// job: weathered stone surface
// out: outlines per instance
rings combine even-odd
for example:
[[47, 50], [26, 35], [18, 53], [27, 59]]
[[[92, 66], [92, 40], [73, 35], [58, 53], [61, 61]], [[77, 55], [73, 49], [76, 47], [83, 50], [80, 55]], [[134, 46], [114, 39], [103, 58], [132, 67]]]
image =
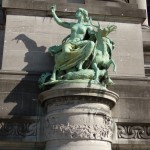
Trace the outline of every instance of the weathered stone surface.
[[37, 85], [37, 80], [33, 79], [31, 81], [31, 78], [36, 78], [36, 75], [35, 77], [33, 76], [27, 75], [21, 78], [19, 76], [13, 78], [13, 75], [12, 74], [6, 75], [2, 75], [1, 73], [0, 80], [0, 100], [1, 98], [0, 105], [0, 117], [4, 117], [8, 115], [14, 115], [19, 116], [17, 115], [30, 116], [36, 116], [36, 115], [41, 113], [41, 107], [38, 102], [37, 100], [37, 96], [39, 92]]
[[[75, 150], [78, 146], [78, 149], [83, 150], [90, 146], [90, 149], [94, 149], [98, 150], [100, 146], [102, 150], [111, 150], [111, 146], [112, 136], [114, 132], [114, 127], [113, 122], [111, 116], [111, 109], [115, 104], [119, 98], [117, 94], [111, 91], [107, 90], [101, 90], [99, 84], [79, 83], [63, 83], [55, 86], [49, 90], [42, 92], [39, 96], [39, 100], [45, 107], [47, 111], [45, 118], [42, 122], [41, 127], [43, 124], [44, 136], [43, 138], [46, 143], [46, 150], [52, 149], [53, 150], [57, 149], [64, 150], [62, 149], [71, 150], [69, 149]], [[87, 144], [88, 141], [88, 146]]]
[[[98, 84], [93, 84], [81, 82], [82, 83], [69, 82], [71, 83], [65, 83], [59, 84], [55, 86], [49, 90], [47, 90], [41, 93], [38, 98], [39, 100], [42, 104], [47, 103], [47, 100], [49, 100], [49, 102], [55, 102], [55, 100], [53, 101], [54, 98], [60, 98], [72, 96], [76, 97], [78, 101], [78, 99], [81, 97], [82, 100], [85, 101], [87, 101], [83, 99], [87, 96], [89, 97], [89, 102], [92, 102], [92, 99], [96, 98], [95, 99], [96, 101], [106, 105], [111, 108], [114, 107], [115, 104], [119, 98], [119, 96], [115, 93], [111, 92], [113, 91], [105, 90], [101, 89], [101, 86]], [[47, 111], [49, 111], [48, 109]], [[78, 97], [79, 95], [79, 98]]]
[[41, 143], [33, 142], [34, 143], [28, 142], [24, 142], [26, 143], [20, 142], [9, 142], [11, 141], [7, 142], [2, 142], [1, 140], [0, 145], [0, 150], [34, 150], [32, 149], [43, 150], [45, 147], [45, 143]]
[[[115, 80], [116, 84], [114, 87], [111, 87], [111, 91], [112, 90], [116, 92], [120, 95], [120, 100], [112, 111], [112, 115], [114, 118], [123, 119], [128, 119], [132, 122], [134, 120], [139, 120], [142, 122], [150, 119], [149, 115], [150, 113], [149, 109], [150, 105], [149, 101], [150, 93], [150, 80], [142, 78], [141, 79], [135, 78], [127, 78], [124, 80]], [[148, 115], [145, 115], [146, 114]]]
[[[57, 141], [49, 142], [48, 143], [45, 150], [53, 149], [52, 150], [58, 149], [58, 146], [60, 147], [59, 149], [61, 150], [65, 149], [66, 150], [77, 150], [75, 149], [85, 150], [90, 149], [99, 150], [99, 147], [101, 147], [101, 150], [111, 150], [111, 144], [109, 143], [105, 144], [105, 142], [102, 142], [101, 144], [97, 141], [92, 141], [82, 140], [84, 141], [80, 141], [72, 142], [68, 143], [68, 141], [64, 141], [58, 142]], [[69, 149], [68, 147], [69, 145]]]
[[[53, 66], [53, 61], [45, 52], [49, 46], [56, 44], [60, 44], [62, 40], [69, 32], [63, 28], [55, 27], [54, 21], [50, 18], [44, 17], [50, 15], [47, 6], [41, 1], [35, 1], [30, 7], [28, 1], [22, 5], [18, 4], [21, 2], [25, 2], [24, 0], [20, 1], [10, 1], [11, 9], [7, 9], [7, 13], [13, 16], [7, 16], [6, 36], [4, 48], [3, 69], [9, 70], [17, 70], [10, 73], [6, 72], [0, 73], [0, 100], [1, 98], [0, 107], [0, 116], [1, 120], [0, 129], [1, 134], [5, 127], [9, 128], [9, 135], [6, 134], [1, 137], [0, 150], [30, 150], [37, 149], [41, 150], [45, 149], [45, 143], [43, 143], [35, 136], [33, 137], [28, 134], [30, 130], [24, 130], [24, 127], [31, 127], [32, 119], [29, 122], [27, 121], [32, 115], [36, 117], [36, 122], [39, 118], [39, 115], [43, 113], [40, 106], [38, 105], [36, 100], [39, 92], [36, 85], [39, 74], [31, 76], [24, 72], [20, 72], [20, 70], [24, 70], [28, 72], [38, 72], [51, 70]], [[150, 82], [148, 78], [141, 78], [144, 74], [144, 69], [141, 32], [140, 25], [132, 23], [135, 22], [141, 22], [144, 18], [144, 11], [136, 10], [137, 5], [123, 5], [119, 3], [105, 2], [95, 1], [95, 5], [90, 5], [94, 2], [90, 0], [86, 0], [89, 4], [77, 4], [71, 3], [68, 5], [66, 0], [51, 0], [50, 3], [56, 3], [58, 6], [58, 10], [63, 11], [67, 10], [69, 12], [60, 12], [58, 16], [73, 18], [76, 8], [83, 6], [89, 9], [94, 18], [98, 20], [108, 20], [118, 25], [118, 30], [112, 36], [116, 44], [116, 47], [113, 58], [117, 61], [118, 69], [117, 77], [113, 79], [116, 84], [111, 89], [120, 94], [120, 100], [112, 111], [112, 115], [115, 120], [121, 127], [122, 135], [113, 142], [113, 150], [149, 150], [150, 148], [149, 130], [150, 124], [150, 111], [149, 109], [150, 105], [149, 100], [150, 94]], [[144, 30], [143, 34], [144, 44], [144, 50], [149, 51], [149, 30]], [[4, 26], [0, 33], [0, 42], [1, 58], [2, 54], [4, 33]], [[5, 117], [9, 115], [21, 116], [22, 120], [17, 118], [17, 120], [13, 117], [8, 121]], [[91, 143], [88, 141], [86, 149], [89, 149]], [[130, 22], [129, 24], [125, 23], [116, 23], [117, 21], [122, 22]], [[133, 78], [128, 76], [139, 76], [139, 78]], [[22, 8], [20, 9], [13, 9], [15, 7]], [[125, 78], [118, 77], [120, 76], [126, 76]], [[124, 9], [120, 10], [120, 5]], [[103, 21], [101, 25], [106, 25]], [[69, 21], [74, 21], [71, 18]], [[28, 8], [31, 10], [24, 10]], [[43, 17], [36, 17], [38, 16], [45, 16]], [[127, 69], [128, 74], [125, 73]], [[114, 75], [112, 71], [109, 72]], [[56, 37], [55, 34], [59, 34]], [[4, 126], [4, 120], [6, 124]], [[8, 2], [7, 0], [3, 2]], [[17, 136], [12, 136], [13, 134]]]
[[[113, 79], [116, 84], [110, 89], [116, 92], [120, 95], [120, 99], [112, 110], [112, 114], [113, 118], [117, 124], [126, 127], [133, 127], [131, 131], [133, 134], [135, 129], [140, 129], [143, 131], [144, 126], [149, 127], [150, 117], [149, 104], [150, 90], [149, 86], [150, 81], [146, 78], [123, 78], [115, 77]], [[20, 124], [27, 123], [26, 119], [29, 119], [31, 115], [35, 115], [35, 101], [31, 102], [32, 100], [32, 94], [30, 98], [24, 100], [22, 104], [16, 102], [17, 97], [12, 97], [11, 101], [6, 102], [8, 103], [3, 102], [3, 98], [1, 98], [1, 102], [0, 106], [3, 106], [4, 109], [1, 109], [0, 116], [2, 121], [9, 121], [5, 118], [7, 114], [13, 114], [11, 109], [15, 110], [13, 115], [22, 116], [22, 119], [23, 120], [17, 119], [11, 116], [12, 118], [9, 125], [14, 124], [14, 129], [20, 129]], [[30, 93], [34, 87], [34, 93], [36, 93], [35, 87], [36, 83], [31, 82], [31, 78], [32, 79], [36, 77], [30, 76], [26, 77], [27, 81], [24, 81], [23, 73], [18, 74], [10, 75], [3, 72], [0, 76], [2, 79], [0, 83], [3, 85], [0, 90], [2, 95], [8, 91], [13, 91], [13, 87], [15, 89], [20, 82], [23, 86], [18, 86], [18, 94], [24, 91], [25, 92]], [[140, 138], [142, 139], [136, 138], [127, 139], [120, 136], [116, 141], [113, 141], [113, 150], [122, 150], [133, 148], [131, 149], [139, 150], [138, 147], [140, 147], [140, 150], [149, 150], [150, 141], [148, 137], [148, 139]], [[14, 150], [13, 147], [15, 147], [15, 150], [18, 148], [20, 150], [21, 148], [21, 144], [24, 145], [23, 141], [24, 142], [30, 141], [30, 137], [26, 136], [26, 138], [21, 136], [15, 136], [16, 142], [22, 139], [22, 143], [14, 145], [14, 141], [12, 144], [8, 149], [7, 144], [0, 144], [0, 149], [4, 150], [4, 147], [7, 150], [9, 149]], [[11, 141], [15, 139], [11, 136], [3, 136], [3, 141]], [[34, 141], [30, 145], [26, 145], [25, 149], [34, 149], [33, 145], [35, 145]], [[37, 119], [39, 119], [39, 115], [44, 113], [38, 110], [37, 115], [38, 113]], [[18, 81], [22, 79], [23, 79], [24, 84], [22, 84], [22, 81]], [[142, 133], [138, 130], [141, 136]], [[36, 136], [35, 138], [31, 140], [36, 140]], [[10, 95], [14, 95], [11, 92]], [[32, 122], [32, 119], [28, 121]], [[124, 131], [122, 134], [125, 135]], [[145, 144], [147, 145], [145, 148]], [[63, 109], [59, 110], [62, 111]], [[69, 105], [66, 106], [69, 107]]]
[[[1, 98], [1, 108], [0, 112], [1, 116], [12, 115], [24, 115], [29, 116], [38, 114], [41, 110], [41, 109], [37, 104], [37, 103], [36, 99], [39, 92], [37, 88], [37, 81], [38, 77], [31, 76], [21, 77], [25, 75], [15, 75], [11, 74], [9, 75], [5, 74], [1, 74], [0, 86]], [[148, 79], [142, 78], [113, 78], [115, 85], [110, 89], [114, 91], [120, 95], [120, 100], [112, 111], [112, 114], [113, 118], [124, 119], [129, 119], [130, 121], [135, 120], [139, 120], [142, 122], [145, 120], [150, 120], [150, 111], [149, 109], [150, 105], [149, 101], [150, 93], [150, 82]], [[32, 81], [31, 78], [35, 78], [37, 79]]]
[[125, 144], [114, 145], [113, 150], [149, 150], [150, 145], [146, 143], [147, 144], [133, 144], [133, 142], [130, 143], [132, 144], [128, 144], [124, 143]]
[[15, 4], [14, 2], [13, 4], [11, 0], [6, 0], [4, 1], [3, 2], [3, 7], [10, 8], [17, 8], [26, 9], [26, 8], [30, 9], [47, 10], [48, 8], [47, 6], [52, 4], [63, 5], [61, 4], [66, 5], [67, 3], [69, 7], [70, 4], [72, 6], [71, 2], [72, 3], [76, 6], [81, 6], [81, 4], [83, 4], [82, 6], [84, 7], [88, 6], [93, 5], [93, 7], [97, 5], [99, 5], [99, 7], [104, 6], [116, 7], [131, 8], [137, 8], [137, 4], [130, 4], [122, 3], [118, 2], [120, 3], [113, 1], [115, 2], [107, 1], [106, 3], [106, 1], [86, 0], [60, 0], [62, 1], [58, 0], [44, 0], [40, 1], [26, 0], [27, 1], [23, 0], [21, 1], [15, 0]]
[[25, 142], [31, 141], [33, 142], [40, 141], [40, 136], [39, 138], [40, 132], [40, 120], [35, 117], [23, 117], [25, 116], [19, 117], [7, 116], [7, 118], [1, 118], [0, 121], [0, 127], [1, 125], [0, 132], [0, 139], [1, 141], [8, 140], [8, 141], [14, 138], [14, 141], [20, 141], [21, 139]]
[[[4, 1], [3, 2], [3, 7], [6, 8], [13, 8], [35, 10], [39, 10], [44, 11], [48, 14], [49, 7], [48, 6], [55, 4], [57, 4], [58, 11], [61, 12], [59, 15], [63, 16], [63, 12], [65, 14], [64, 17], [67, 16], [67, 18], [73, 17], [74, 16], [74, 12], [80, 7], [82, 7], [88, 10], [91, 15], [92, 13], [93, 18], [100, 20], [105, 20], [109, 21], [109, 20], [122, 22], [143, 22], [145, 19], [145, 14], [146, 14], [144, 10], [134, 9], [132, 9], [132, 5], [127, 5], [120, 3], [120, 5], [117, 4], [119, 3], [112, 2], [114, 3], [108, 2], [98, 2], [94, 4], [95, 3], [88, 3], [88, 2], [84, 4], [78, 3], [66, 3], [66, 1], [50, 1], [46, 0], [42, 1], [21, 0], [23, 1], [16, 0], [12, 2], [11, 0], [6, 0]], [[111, 6], [115, 3], [114, 7]], [[129, 12], [132, 10], [132, 13]]]

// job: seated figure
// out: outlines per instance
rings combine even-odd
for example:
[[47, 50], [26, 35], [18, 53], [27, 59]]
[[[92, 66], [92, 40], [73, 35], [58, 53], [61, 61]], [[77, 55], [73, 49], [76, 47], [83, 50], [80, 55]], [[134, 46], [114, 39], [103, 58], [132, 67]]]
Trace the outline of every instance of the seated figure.
[[55, 12], [56, 8], [56, 6], [52, 6], [51, 9], [52, 14], [56, 23], [66, 28], [68, 28], [71, 30], [71, 34], [69, 35], [63, 40], [62, 45], [50, 47], [49, 50], [49, 52], [55, 55], [55, 64], [53, 72], [51, 77], [51, 81], [55, 81], [57, 77], [56, 76], [56, 71], [64, 71], [68, 72], [70, 70], [74, 69], [81, 70], [83, 67], [84, 62], [89, 58], [92, 53], [94, 49], [95, 43], [90, 39], [94, 33], [94, 31], [89, 21], [88, 12], [82, 8], [79, 8], [76, 12], [77, 23], [70, 22], [70, 23], [62, 21], [56, 14]]
[[88, 13], [85, 9], [79, 8], [76, 12], [77, 23], [71, 22], [67, 22], [63, 21], [57, 16], [55, 12], [56, 10], [56, 6], [52, 6], [51, 9], [52, 14], [56, 23], [62, 26], [71, 30], [71, 33], [62, 41], [61, 45], [54, 46], [50, 47], [48, 51], [54, 56], [55, 62], [54, 68], [52, 74], [49, 73], [43, 74], [39, 80], [39, 84], [41, 88], [48, 85], [57, 83], [62, 82], [70, 82], [74, 81], [85, 82], [92, 82], [101, 85], [103, 89], [114, 83], [113, 82], [108, 75], [108, 69], [112, 64], [114, 72], [116, 72], [116, 65], [112, 57], [112, 51], [114, 48], [114, 43], [108, 36], [111, 32], [115, 31], [117, 27], [114, 25], [109, 25], [103, 29], [100, 24], [96, 25], [93, 24], [91, 19], [88, 17]]

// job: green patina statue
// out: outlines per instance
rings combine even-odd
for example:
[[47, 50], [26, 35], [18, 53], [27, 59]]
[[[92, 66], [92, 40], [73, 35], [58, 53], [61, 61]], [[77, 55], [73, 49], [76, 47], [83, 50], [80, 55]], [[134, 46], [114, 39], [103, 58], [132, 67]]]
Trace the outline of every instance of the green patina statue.
[[[62, 82], [92, 82], [97, 84], [101, 84], [104, 88], [109, 85], [113, 84], [113, 82], [108, 75], [108, 70], [111, 64], [113, 65], [113, 69], [116, 73], [116, 65], [111, 57], [112, 55], [112, 51], [114, 48], [114, 43], [111, 39], [107, 37], [110, 33], [116, 30], [116, 25], [110, 25], [103, 29], [98, 22], [98, 25], [93, 25], [92, 20], [89, 18], [88, 13], [85, 9], [79, 8], [76, 12], [77, 23], [71, 22], [70, 23], [62, 21], [56, 14], [56, 6], [52, 6], [51, 9], [52, 14], [56, 23], [66, 28], [71, 29], [71, 34], [64, 38], [61, 45], [53, 46], [48, 49], [50, 54], [54, 55], [55, 59], [55, 63], [54, 68], [52, 74], [47, 73], [43, 74], [39, 80], [39, 85], [41, 88], [47, 85], [54, 84]], [[49, 80], [47, 82], [46, 80], [49, 76]]]

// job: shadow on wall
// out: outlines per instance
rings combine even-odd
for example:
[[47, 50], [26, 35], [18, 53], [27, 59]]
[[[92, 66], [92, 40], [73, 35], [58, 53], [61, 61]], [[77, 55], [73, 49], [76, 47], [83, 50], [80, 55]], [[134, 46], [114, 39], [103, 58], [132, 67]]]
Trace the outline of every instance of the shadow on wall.
[[36, 42], [28, 37], [24, 34], [21, 34], [19, 35], [12, 40], [16, 40], [17, 44], [19, 41], [22, 41], [27, 49], [28, 51], [25, 55], [24, 63], [25, 62], [27, 62], [27, 66], [26, 66], [22, 69], [25, 71], [27, 71], [34, 67], [35, 63], [38, 62], [39, 59], [35, 56], [34, 58], [34, 53], [36, 56], [36, 53], [44, 53], [46, 49], [46, 48], [47, 47], [43, 46], [38, 47]]
[[[2, 98], [4, 101], [2, 105], [7, 106], [8, 110], [5, 112], [4, 111], [1, 113], [5, 113], [6, 116], [8, 115], [12, 116], [10, 120], [10, 118], [2, 119], [0, 121], [0, 140], [4, 140], [6, 139], [7, 141], [11, 140], [16, 141], [20, 141], [25, 139], [29, 142], [32, 137], [32, 142], [36, 142], [38, 138], [38, 127], [40, 119], [40, 117], [39, 116], [43, 114], [43, 109], [42, 111], [41, 106], [38, 101], [37, 98], [40, 91], [38, 87], [37, 82], [38, 79], [40, 74], [39, 74], [35, 72], [28, 72], [24, 75], [25, 74], [18, 74], [12, 75], [13, 79], [14, 80], [1, 80], [0, 85], [2, 91], [0, 96], [2, 96], [1, 101], [2, 103]], [[35, 62], [37, 58], [35, 57], [33, 61], [32, 57], [34, 52], [39, 53], [37, 52], [42, 53], [41, 52], [45, 53], [46, 48], [47, 47], [43, 46], [38, 47], [36, 42], [28, 37], [24, 34], [19, 35], [13, 39], [17, 42], [21, 40], [24, 44], [28, 50], [26, 54], [25, 53], [25, 57], [24, 61], [28, 63], [27, 64], [23, 69], [23, 70], [27, 70], [32, 67]], [[35, 150], [36, 148], [36, 144], [35, 145]], [[10, 77], [11, 79], [11, 74]], [[1, 150], [1, 145], [0, 148]]]
[[[36, 53], [45, 53], [46, 47], [44, 46], [40, 46], [38, 47], [36, 42], [28, 37], [24, 34], [21, 34], [16, 37], [12, 40], [16, 40], [16, 42], [21, 41], [23, 42], [27, 49], [28, 50], [26, 54], [25, 55], [24, 61], [27, 62], [27, 65], [22, 69], [27, 72], [26, 73], [25, 75], [20, 75], [24, 77], [20, 80], [22, 81], [9, 81], [13, 83], [9, 83], [11, 87], [13, 84], [12, 91], [11, 90], [10, 94], [7, 95], [4, 101], [6, 103], [10, 103], [10, 105], [13, 103], [17, 104], [11, 108], [13, 108], [9, 113], [9, 115], [20, 116], [37, 116], [35, 115], [39, 114], [39, 104], [37, 100], [38, 95], [40, 91], [38, 88], [37, 80], [38, 80], [40, 73], [27, 71], [31, 69], [30, 68], [34, 67], [35, 63], [39, 61], [39, 58], [36, 57]], [[12, 89], [7, 89], [10, 90]]]

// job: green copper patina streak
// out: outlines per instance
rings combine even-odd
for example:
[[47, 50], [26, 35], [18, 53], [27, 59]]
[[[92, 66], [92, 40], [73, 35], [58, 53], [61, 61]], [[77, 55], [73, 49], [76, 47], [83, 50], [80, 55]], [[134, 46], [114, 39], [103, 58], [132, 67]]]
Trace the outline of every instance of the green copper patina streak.
[[51, 6], [51, 10], [53, 17], [57, 24], [62, 26], [71, 30], [71, 34], [64, 38], [61, 45], [53, 46], [48, 49], [49, 53], [51, 53], [55, 58], [55, 65], [49, 81], [44, 82], [42, 75], [42, 80], [39, 80], [40, 88], [50, 84], [54, 84], [64, 82], [92, 82], [103, 85], [101, 87], [106, 87], [114, 82], [109, 78], [108, 74], [108, 70], [111, 64], [113, 65], [113, 69], [116, 73], [116, 65], [114, 61], [111, 57], [112, 55], [112, 51], [114, 48], [114, 42], [107, 36], [112, 32], [116, 30], [116, 25], [110, 25], [103, 29], [98, 22], [98, 25], [93, 25], [92, 20], [89, 18], [88, 13], [85, 9], [79, 8], [76, 12], [77, 23], [71, 22], [65, 22], [60, 19], [56, 14], [56, 6]]

